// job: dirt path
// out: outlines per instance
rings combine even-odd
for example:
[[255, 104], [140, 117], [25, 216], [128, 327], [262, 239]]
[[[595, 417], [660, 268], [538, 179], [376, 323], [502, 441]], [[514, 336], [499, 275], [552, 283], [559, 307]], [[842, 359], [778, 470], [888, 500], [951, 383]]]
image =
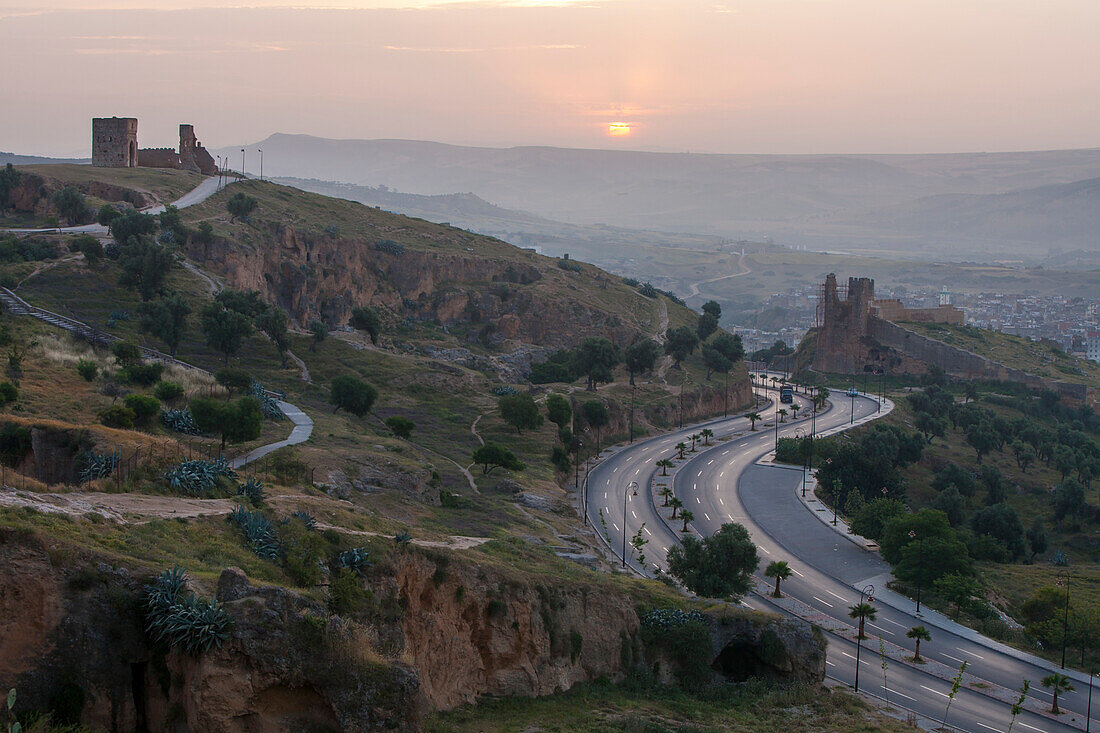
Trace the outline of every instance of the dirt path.
[[739, 256], [738, 265], [741, 271], [736, 273], [731, 274], [709, 279], [696, 282], [689, 286], [690, 292], [685, 296], [685, 300], [700, 294], [700, 286], [724, 280], [743, 276], [752, 272], [750, 268], [744, 264], [745, 255], [743, 253]]
[[[488, 542], [493, 538], [485, 537], [460, 536], [456, 535], [442, 541], [434, 540], [411, 539], [411, 544], [423, 547], [460, 550], [473, 548]], [[316, 527], [320, 529], [333, 529], [347, 534], [371, 537], [393, 537], [382, 533], [360, 530], [351, 530], [320, 522], [317, 522]]]
[[36, 266], [33, 270], [15, 285], [14, 289], [21, 287], [24, 283], [43, 272], [64, 263], [69, 263], [83, 258], [83, 255], [78, 253], [62, 257], [55, 260], [45, 262]]
[[211, 276], [204, 272], [196, 265], [192, 262], [188, 260], [182, 260], [183, 267], [205, 283], [211, 296], [215, 295], [225, 287], [216, 280]]

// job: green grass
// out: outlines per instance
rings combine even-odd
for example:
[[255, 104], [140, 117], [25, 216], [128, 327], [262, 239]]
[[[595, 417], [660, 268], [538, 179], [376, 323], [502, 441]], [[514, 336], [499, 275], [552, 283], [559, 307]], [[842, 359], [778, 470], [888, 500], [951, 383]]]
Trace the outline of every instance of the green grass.
[[902, 323], [903, 327], [928, 337], [978, 354], [992, 360], [1034, 375], [1061, 381], [1085, 384], [1092, 386], [1100, 385], [1100, 365], [1068, 354], [1058, 348], [1025, 338], [999, 332], [964, 326], [952, 326], [944, 324]]
[[102, 183], [151, 194], [161, 203], [171, 203], [198, 185], [204, 178], [201, 174], [182, 170], [143, 168], [100, 168], [89, 165], [66, 164], [16, 166], [18, 170], [83, 188], [91, 183]]
[[426, 732], [538, 731], [572, 733], [667, 731], [690, 732], [716, 731], [761, 732], [803, 730], [848, 732], [897, 731], [912, 730], [902, 722], [890, 718], [844, 690], [798, 685], [782, 688], [762, 682], [720, 687], [697, 697], [674, 688], [632, 681], [619, 685], [599, 682], [575, 685], [570, 691], [536, 699], [486, 698], [473, 705], [431, 715], [425, 722]]

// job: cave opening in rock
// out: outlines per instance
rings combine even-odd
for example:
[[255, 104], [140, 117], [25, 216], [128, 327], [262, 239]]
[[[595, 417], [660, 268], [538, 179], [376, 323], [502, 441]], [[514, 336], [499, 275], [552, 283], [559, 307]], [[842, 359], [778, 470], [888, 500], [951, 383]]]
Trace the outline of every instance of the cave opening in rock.
[[752, 644], [734, 641], [725, 646], [712, 663], [710, 668], [730, 681], [739, 682], [744, 681], [757, 674], [761, 666]]

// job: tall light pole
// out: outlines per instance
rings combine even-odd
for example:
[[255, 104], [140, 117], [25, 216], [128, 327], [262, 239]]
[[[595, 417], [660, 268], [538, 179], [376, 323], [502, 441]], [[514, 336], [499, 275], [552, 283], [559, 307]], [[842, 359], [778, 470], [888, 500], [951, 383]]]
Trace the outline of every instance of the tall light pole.
[[1089, 684], [1088, 701], [1086, 717], [1086, 733], [1090, 733], [1091, 723], [1091, 706], [1093, 682], [1093, 678], [1095, 675], [1095, 667], [1090, 668], [1089, 677]]
[[637, 496], [638, 483], [635, 481], [631, 481], [626, 488], [624, 493], [623, 516], [622, 541], [622, 567], [626, 569], [626, 543], [627, 529], [626, 518], [627, 504], [631, 496]]
[[[854, 690], [858, 693], [860, 655], [861, 650], [862, 634], [857, 629], [857, 647], [856, 664], [854, 686]], [[874, 586], [869, 584], [862, 589], [860, 599], [860, 606], [863, 606], [865, 598], [872, 603], [874, 602]], [[863, 619], [859, 618], [861, 628], [863, 625]]]
[[631, 398], [630, 421], [630, 428], [629, 443], [633, 444], [634, 430], [634, 418], [635, 396], [636, 387], [633, 380], [633, 375], [631, 381]]
[[1066, 597], [1064, 607], [1064, 614], [1063, 635], [1061, 661], [1061, 669], [1065, 670], [1065, 662], [1068, 634], [1068, 613], [1070, 604], [1069, 581], [1068, 571], [1064, 576], [1059, 577], [1057, 584], [1060, 587], [1065, 587], [1065, 591]]
[[260, 156], [260, 181], [264, 181], [263, 172], [263, 150], [258, 148], [258, 152]]
[[574, 437], [570, 446], [574, 452], [575, 456], [574, 460], [575, 466], [575, 485], [578, 491], [581, 491], [583, 522], [587, 527], [587, 487], [586, 483], [583, 488], [580, 483], [579, 474], [580, 450], [583, 444], [580, 438]]
[[848, 391], [848, 395], [851, 401], [851, 415], [850, 424], [854, 424], [854, 400], [858, 393], [857, 387], [851, 387]]
[[246, 176], [245, 150], [243, 147], [240, 152], [242, 153], [242, 178]]
[[[923, 575], [923, 536], [918, 539], [918, 571], [917, 584], [916, 607], [915, 612], [919, 617], [920, 611], [921, 595]], [[917, 538], [917, 534], [914, 530], [910, 530], [908, 536], [912, 539]]]

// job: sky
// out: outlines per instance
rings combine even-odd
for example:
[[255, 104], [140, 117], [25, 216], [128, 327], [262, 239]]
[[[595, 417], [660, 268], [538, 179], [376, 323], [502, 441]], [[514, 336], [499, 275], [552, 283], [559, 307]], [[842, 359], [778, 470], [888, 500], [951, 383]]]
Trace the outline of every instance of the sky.
[[144, 147], [176, 146], [178, 123], [194, 123], [199, 139], [210, 148], [251, 143], [277, 132], [340, 138], [403, 138], [497, 147], [521, 145], [735, 153], [894, 153], [1030, 150], [1100, 146], [1100, 2], [1093, 0], [509, 0], [470, 2], [411, 0], [247, 0], [238, 7], [220, 0], [0, 0], [0, 152], [89, 157], [91, 116], [139, 117], [139, 143]]

